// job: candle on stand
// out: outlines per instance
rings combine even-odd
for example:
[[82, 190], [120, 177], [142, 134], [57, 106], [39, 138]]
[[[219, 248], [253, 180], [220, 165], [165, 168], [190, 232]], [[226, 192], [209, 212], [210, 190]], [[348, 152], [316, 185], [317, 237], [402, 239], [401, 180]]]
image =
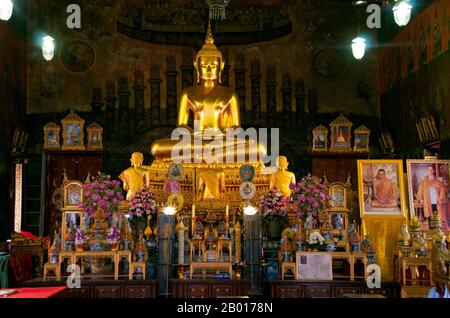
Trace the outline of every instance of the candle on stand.
[[180, 265], [184, 265], [184, 233], [186, 229], [186, 228], [183, 221], [181, 219], [180, 222], [178, 225], [178, 264]]
[[228, 221], [229, 217], [229, 205], [226, 205], [226, 221]]
[[192, 238], [194, 237], [195, 229], [195, 204], [193, 204], [192, 207], [191, 225], [192, 229]]

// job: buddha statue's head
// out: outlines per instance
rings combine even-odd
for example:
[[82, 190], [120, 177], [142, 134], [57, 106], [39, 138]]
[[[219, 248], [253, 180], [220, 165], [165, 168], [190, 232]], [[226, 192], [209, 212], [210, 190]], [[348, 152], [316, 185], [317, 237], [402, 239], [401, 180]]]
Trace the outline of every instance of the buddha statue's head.
[[287, 159], [287, 157], [283, 156], [279, 156], [277, 160], [278, 166], [279, 169], [282, 170], [287, 170], [289, 163]]
[[214, 43], [214, 39], [212, 35], [211, 26], [209, 22], [207, 33], [203, 47], [199, 50], [197, 54], [194, 62], [194, 66], [197, 72], [197, 81], [198, 85], [202, 80], [205, 83], [214, 83], [217, 81], [221, 84], [221, 75], [224, 67], [224, 63], [223, 59], [222, 54], [217, 48]]
[[134, 152], [131, 156], [131, 160], [130, 158], [131, 164], [132, 166], [137, 168], [141, 166], [143, 162], [143, 154], [139, 152]]

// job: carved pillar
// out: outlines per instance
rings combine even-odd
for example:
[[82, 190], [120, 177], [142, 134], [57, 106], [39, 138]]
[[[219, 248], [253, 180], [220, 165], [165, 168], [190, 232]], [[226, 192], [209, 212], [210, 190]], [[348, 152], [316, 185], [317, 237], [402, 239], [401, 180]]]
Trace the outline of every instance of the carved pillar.
[[292, 80], [290, 74], [283, 74], [281, 93], [282, 91], [282, 105], [284, 124], [286, 125], [292, 122], [292, 94], [293, 90], [292, 85]]
[[115, 83], [112, 81], [108, 81], [107, 84], [106, 91], [107, 96], [105, 97], [106, 105], [106, 119], [108, 123], [113, 123], [115, 120], [115, 113], [116, 101], [117, 99], [116, 94]]
[[276, 81], [276, 68], [272, 65], [267, 65], [267, 70], [266, 91], [266, 97], [267, 103], [266, 107], [267, 117], [267, 127], [276, 127], [277, 106]]
[[188, 47], [183, 49], [182, 54], [181, 77], [182, 75], [182, 89], [186, 88], [187, 87], [193, 87], [194, 85], [194, 72], [193, 61], [194, 57], [193, 56], [193, 52], [191, 47]]
[[161, 123], [161, 81], [159, 64], [151, 64], [150, 69], [150, 114], [151, 114], [150, 118], [151, 124]]
[[234, 67], [235, 75], [235, 88], [238, 95], [240, 108], [241, 125], [247, 124], [246, 113], [246, 98], [245, 75], [246, 70], [245, 67], [245, 55], [242, 53], [237, 53], [235, 59], [235, 69]]
[[229, 50], [226, 48], [222, 48], [221, 50], [223, 55], [223, 59], [225, 63], [224, 70], [223, 68], [221, 80], [223, 86], [229, 87], [229, 71], [230, 67], [229, 58]]
[[301, 78], [296, 81], [295, 90], [295, 97], [296, 105], [295, 103], [296, 120], [296, 124], [299, 124], [301, 120], [302, 116], [305, 112], [305, 103], [306, 95], [304, 82]]
[[144, 74], [142, 69], [135, 69], [135, 80], [133, 88], [135, 101], [134, 108], [135, 115], [134, 120], [136, 127], [140, 127], [144, 126], [145, 120], [145, 107], [144, 92], [145, 88], [144, 81]]
[[245, 229], [244, 250], [244, 257], [247, 266], [246, 271], [246, 279], [250, 280], [250, 284], [249, 295], [262, 295], [262, 290], [261, 281], [262, 283], [260, 260], [260, 240], [261, 218], [257, 213], [256, 215], [250, 216], [245, 215], [244, 218]]
[[166, 124], [176, 125], [177, 111], [177, 104], [178, 100], [177, 93], [177, 79], [178, 73], [176, 69], [176, 61], [175, 56], [166, 56], [166, 70], [165, 74], [166, 78]]
[[126, 122], [129, 123], [129, 98], [130, 94], [128, 86], [128, 79], [126, 75], [123, 74], [119, 76], [118, 85], [119, 89], [118, 94], [119, 92], [119, 112], [118, 117], [122, 122]]
[[318, 99], [317, 92], [315, 89], [311, 89], [309, 90], [308, 91], [308, 107], [311, 118], [316, 118], [318, 110]]
[[260, 66], [260, 62], [258, 59], [254, 59], [251, 64], [251, 97], [252, 105], [251, 103], [252, 123], [254, 125], [261, 125], [261, 89], [260, 85], [261, 77]]
[[101, 121], [101, 110], [104, 104], [103, 99], [102, 91], [101, 87], [97, 86], [96, 85], [93, 89], [91, 105], [92, 109], [92, 120], [95, 121]]
[[158, 268], [159, 290], [159, 295], [168, 297], [170, 293], [169, 282], [174, 276], [174, 258], [175, 254], [174, 251], [175, 229], [175, 218], [172, 216], [168, 216], [162, 213], [159, 213], [158, 218], [158, 245], [159, 255]]

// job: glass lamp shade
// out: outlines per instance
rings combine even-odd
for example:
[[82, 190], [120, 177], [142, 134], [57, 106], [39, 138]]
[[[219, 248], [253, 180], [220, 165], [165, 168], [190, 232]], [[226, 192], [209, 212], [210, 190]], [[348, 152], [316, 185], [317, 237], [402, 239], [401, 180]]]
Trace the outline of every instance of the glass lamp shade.
[[55, 48], [54, 39], [50, 36], [45, 36], [43, 39], [42, 49], [43, 57], [48, 61], [52, 60], [54, 56], [54, 52]]
[[358, 38], [353, 39], [352, 44], [352, 48], [353, 56], [357, 59], [359, 60], [363, 58], [365, 54], [366, 46], [366, 41], [365, 39], [361, 37], [356, 37]]
[[404, 0], [397, 2], [395, 6], [393, 8], [393, 13], [395, 22], [400, 26], [404, 26], [407, 25], [410, 20], [411, 15], [412, 5], [407, 1], [402, 1]]
[[0, 19], [6, 21], [10, 19], [12, 15], [13, 9], [13, 2], [10, 0], [0, 0]]
[[164, 207], [163, 209], [163, 213], [166, 215], [171, 216], [175, 215], [177, 211], [175, 207], [169, 205], [169, 206]]
[[243, 207], [243, 211], [245, 215], [250, 216], [251, 216], [255, 215], [258, 211], [256, 207], [252, 205], [247, 205]]

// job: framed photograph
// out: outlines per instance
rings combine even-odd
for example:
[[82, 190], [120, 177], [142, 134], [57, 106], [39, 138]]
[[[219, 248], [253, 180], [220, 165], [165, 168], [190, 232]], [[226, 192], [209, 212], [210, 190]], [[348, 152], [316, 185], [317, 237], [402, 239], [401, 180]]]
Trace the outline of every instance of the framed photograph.
[[83, 202], [82, 201], [83, 196], [82, 183], [78, 181], [72, 181], [68, 183], [67, 183], [64, 188], [64, 207], [70, 207], [68, 208], [78, 207], [79, 203]]
[[422, 223], [424, 229], [429, 229], [429, 218], [435, 213], [439, 214], [442, 226], [442, 230], [450, 230], [450, 209], [449, 200], [450, 190], [449, 186], [450, 176], [450, 160], [407, 160], [408, 191], [410, 207], [410, 217], [416, 216]]
[[369, 152], [369, 141], [370, 131], [366, 126], [362, 125], [354, 131], [354, 151], [357, 152]]
[[407, 208], [404, 187], [403, 167], [402, 160], [357, 160], [358, 170], [358, 181], [360, 210], [361, 218], [373, 215], [376, 216], [382, 215], [396, 217], [405, 217]]
[[333, 280], [332, 269], [332, 259], [331, 254], [326, 253], [304, 252], [296, 252], [296, 267], [295, 280]]
[[331, 144], [330, 151], [339, 152], [352, 152], [351, 143], [351, 130], [352, 124], [346, 117], [341, 114], [338, 118], [337, 118], [330, 124], [331, 130]]
[[313, 136], [313, 140], [312, 151], [320, 152], [323, 151], [328, 151], [328, 129], [321, 125], [312, 130]]
[[331, 207], [330, 207], [329, 211], [342, 211], [343, 209], [347, 209], [347, 193], [346, 188], [343, 184], [339, 183], [332, 183], [329, 187], [329, 194], [332, 198], [330, 202]]
[[85, 150], [84, 139], [84, 120], [75, 113], [72, 112], [62, 120], [63, 134], [63, 141], [62, 150]]
[[103, 128], [98, 124], [94, 122], [94, 123], [90, 124], [86, 129], [87, 135], [87, 149], [98, 150], [99, 150], [103, 149], [102, 136], [103, 132]]
[[60, 149], [60, 127], [56, 124], [54, 122], [50, 122], [43, 127], [44, 133], [44, 144], [43, 148], [46, 149]]

